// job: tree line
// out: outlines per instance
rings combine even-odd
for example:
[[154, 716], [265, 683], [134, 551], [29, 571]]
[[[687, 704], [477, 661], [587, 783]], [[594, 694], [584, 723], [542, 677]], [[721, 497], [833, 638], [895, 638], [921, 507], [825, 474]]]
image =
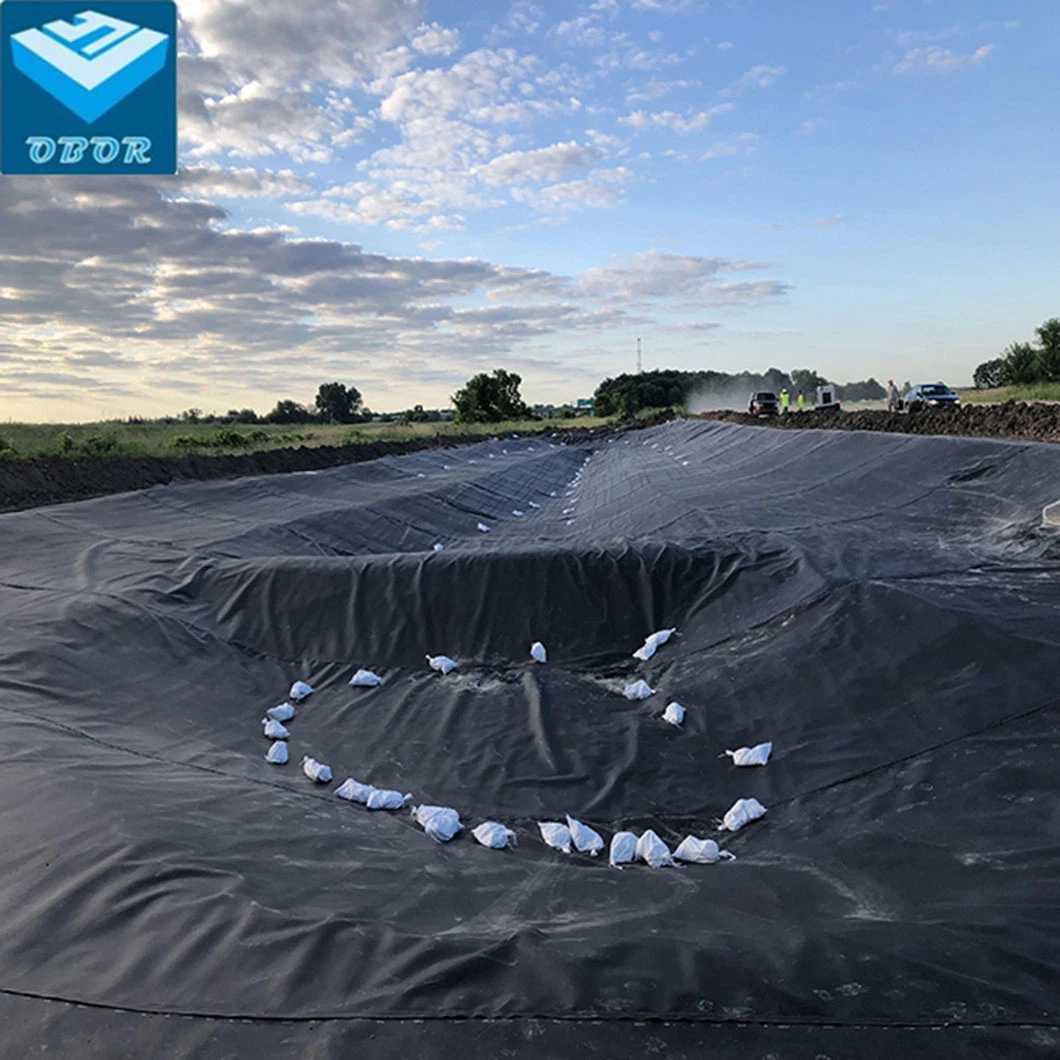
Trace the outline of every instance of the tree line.
[[836, 386], [812, 369], [796, 369], [788, 373], [776, 368], [770, 368], [762, 374], [744, 372], [733, 374], [713, 370], [699, 371], [661, 370], [621, 375], [603, 380], [594, 394], [595, 413], [601, 416], [617, 414], [630, 417], [643, 409], [665, 407], [688, 407], [693, 404], [718, 403], [743, 406], [754, 391], [789, 392], [793, 398], [800, 393], [815, 401], [817, 386], [834, 385], [838, 400], [878, 400], [886, 397], [886, 390], [875, 378]]
[[1050, 318], [1035, 330], [1037, 344], [1028, 342], [1014, 342], [998, 357], [982, 363], [973, 372], [973, 383], [977, 389], [992, 389], [998, 387], [1060, 382], [1060, 318]]

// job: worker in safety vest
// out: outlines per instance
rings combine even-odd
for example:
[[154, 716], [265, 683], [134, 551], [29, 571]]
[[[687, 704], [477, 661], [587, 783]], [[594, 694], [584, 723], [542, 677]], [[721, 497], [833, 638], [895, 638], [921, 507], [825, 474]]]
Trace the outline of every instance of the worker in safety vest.
[[789, 395], [787, 389], [782, 389], [780, 393], [780, 397], [782, 412], [787, 412], [789, 409]]
[[798, 407], [801, 412], [804, 407], [804, 396], [802, 392], [799, 392], [797, 400]]

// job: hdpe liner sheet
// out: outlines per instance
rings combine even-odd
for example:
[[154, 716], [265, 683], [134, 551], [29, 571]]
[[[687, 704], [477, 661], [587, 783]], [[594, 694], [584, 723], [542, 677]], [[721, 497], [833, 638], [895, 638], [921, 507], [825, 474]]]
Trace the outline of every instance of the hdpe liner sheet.
[[[1060, 828], [1057, 800], [1060, 540], [1038, 522], [1060, 479], [1060, 449], [1043, 445], [830, 432], [781, 432], [716, 423], [679, 423], [570, 445], [515, 438], [313, 473], [170, 487], [0, 517], [0, 1044], [6, 1053], [77, 1040], [81, 1056], [252, 1049], [368, 1049], [380, 1055], [639, 1055], [655, 1046], [785, 1055], [954, 1055], [1056, 1055]], [[739, 797], [757, 797], [769, 814], [723, 842], [737, 861], [661, 871], [557, 853], [540, 842], [535, 822], [574, 816], [602, 833], [653, 828], [672, 848], [686, 833], [708, 836]], [[448, 845], [434, 842], [405, 814], [370, 813], [333, 795], [347, 775], [459, 810], [466, 831]], [[290, 724], [290, 765], [268, 765], [260, 720], [297, 678], [315, 687]], [[468, 834], [488, 818], [518, 832], [516, 849], [490, 852]], [[767, 767], [734, 770], [723, 748], [773, 740]], [[334, 784], [312, 785], [297, 767], [304, 754], [331, 765]], [[652, 630], [679, 630], [646, 664], [631, 657]], [[635, 704], [619, 693], [638, 676], [660, 692]], [[460, 668], [445, 678], [427, 668], [424, 655], [446, 653]], [[688, 708], [680, 730], [658, 717], [671, 699]], [[382, 676], [378, 688], [348, 687], [360, 666]], [[528, 657], [535, 640], [547, 645], [547, 665]]]

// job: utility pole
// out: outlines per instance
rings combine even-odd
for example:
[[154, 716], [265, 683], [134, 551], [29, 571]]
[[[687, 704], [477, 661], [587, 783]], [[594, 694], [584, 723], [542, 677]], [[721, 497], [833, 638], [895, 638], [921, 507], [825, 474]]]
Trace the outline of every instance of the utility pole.
[[641, 338], [637, 337], [637, 373], [639, 374], [643, 372], [641, 350]]

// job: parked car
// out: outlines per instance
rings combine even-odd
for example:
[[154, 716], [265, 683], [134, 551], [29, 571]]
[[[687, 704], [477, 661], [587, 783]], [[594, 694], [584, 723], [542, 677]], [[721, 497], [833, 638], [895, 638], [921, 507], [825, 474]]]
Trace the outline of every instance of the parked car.
[[776, 394], [772, 392], [756, 392], [751, 395], [749, 406], [749, 412], [753, 415], [778, 415], [780, 408], [779, 401]]
[[947, 386], [940, 382], [915, 385], [906, 395], [903, 403], [905, 409], [909, 412], [920, 411], [929, 408], [957, 408], [960, 403], [959, 397]]

